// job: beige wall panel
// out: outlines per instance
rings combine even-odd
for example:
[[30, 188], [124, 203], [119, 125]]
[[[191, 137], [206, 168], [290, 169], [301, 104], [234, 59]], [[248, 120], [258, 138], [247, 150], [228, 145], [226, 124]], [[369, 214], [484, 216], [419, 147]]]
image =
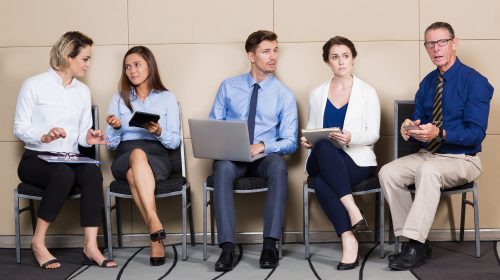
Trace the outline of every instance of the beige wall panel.
[[[493, 120], [500, 119], [500, 98], [498, 92], [500, 85], [500, 77], [498, 74], [498, 65], [500, 65], [500, 40], [493, 40], [489, 41], [479, 40], [461, 40], [457, 49], [457, 55], [463, 63], [475, 69], [480, 73], [487, 78], [490, 83], [495, 89], [490, 107], [489, 122], [487, 133], [490, 134], [500, 134], [500, 123]], [[423, 45], [420, 49], [421, 65], [420, 74], [422, 78], [435, 68], [430, 59]], [[485, 49], [489, 51], [479, 51]]]
[[47, 71], [50, 67], [48, 62], [50, 49], [45, 47], [26, 47], [21, 48], [0, 48], [0, 84], [2, 88], [2, 93], [0, 96], [0, 117], [3, 123], [0, 132], [0, 141], [18, 141], [14, 135], [13, 130], [14, 117], [18, 93], [24, 80], [31, 76]]
[[111, 0], [107, 1], [91, 0], [85, 2], [61, 0], [49, 1], [22, 0], [18, 1], [0, 1], [0, 8], [1, 14], [0, 25], [10, 27], [3, 28], [0, 38], [0, 46], [50, 46], [63, 34], [68, 31], [75, 30], [83, 32], [91, 37], [95, 44], [101, 45], [116, 44], [126, 44], [128, 39], [127, 28], [127, 0]]
[[295, 0], [275, 0], [274, 16], [275, 30], [282, 42], [322, 41], [335, 35], [347, 36], [353, 40], [414, 40], [418, 39], [418, 0], [406, 1], [391, 0], [371, 1], [342, 1], [320, 0], [305, 1]]
[[495, 0], [462, 1], [450, 0], [435, 1], [433, 0], [420, 0], [420, 29], [422, 34], [429, 25], [437, 21], [444, 21], [450, 23], [454, 29], [457, 37], [463, 39], [500, 39], [500, 30], [496, 27], [500, 26], [500, 17], [497, 15], [500, 8], [500, 2]]
[[208, 44], [182, 44], [154, 46], [150, 46], [156, 57], [160, 70], [161, 77], [167, 88], [173, 92], [176, 96], [177, 100], [181, 102], [182, 106], [184, 133], [184, 138], [190, 138], [189, 129], [187, 120], [190, 118], [207, 118], [212, 106], [214, 98], [220, 84], [224, 79], [244, 73], [249, 71], [250, 68], [246, 53], [244, 49], [244, 45], [235, 43], [218, 45]]
[[[416, 54], [418, 51], [416, 42], [355, 42], [358, 53], [354, 69], [355, 75], [374, 86], [377, 91], [381, 105], [381, 135], [392, 135], [394, 99], [412, 99], [418, 86], [418, 58]], [[308, 98], [310, 90], [326, 81], [333, 74], [321, 57], [323, 43], [282, 43], [280, 60], [277, 72], [277, 76], [295, 93], [298, 103], [300, 127], [306, 127], [308, 114]]]
[[272, 29], [273, 23], [273, 2], [267, 0], [245, 1], [218, 0], [208, 1], [196, 0], [178, 1], [170, 0], [166, 1], [160, 0], [151, 0], [146, 2], [139, 0], [129, 0], [129, 24], [130, 42], [134, 44], [197, 43], [217, 43], [244, 42], [249, 34], [259, 29]]
[[90, 88], [92, 96], [92, 104], [99, 106], [100, 116], [100, 128], [105, 130], [106, 126], [105, 119], [110, 101], [113, 95], [117, 92], [117, 88], [121, 73], [122, 62], [123, 56], [128, 49], [127, 45], [118, 45], [114, 46], [94, 46], [92, 50], [92, 64], [85, 77], [81, 80]]

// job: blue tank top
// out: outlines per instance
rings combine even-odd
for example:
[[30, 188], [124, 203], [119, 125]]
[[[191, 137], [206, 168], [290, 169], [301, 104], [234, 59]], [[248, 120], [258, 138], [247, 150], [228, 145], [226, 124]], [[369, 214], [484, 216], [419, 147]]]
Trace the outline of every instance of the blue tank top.
[[325, 107], [323, 123], [323, 128], [338, 127], [343, 130], [343, 126], [347, 109], [348, 107], [348, 103], [341, 107], [342, 108], [337, 108], [331, 103], [329, 99], [327, 99]]

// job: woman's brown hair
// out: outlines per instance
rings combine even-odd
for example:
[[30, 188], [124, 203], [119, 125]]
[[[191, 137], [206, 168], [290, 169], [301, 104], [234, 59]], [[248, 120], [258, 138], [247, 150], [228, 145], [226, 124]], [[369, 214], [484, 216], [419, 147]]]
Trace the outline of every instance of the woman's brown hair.
[[144, 46], [135, 46], [128, 50], [123, 59], [122, 68], [122, 73], [118, 87], [119, 93], [125, 104], [132, 113], [133, 109], [130, 99], [130, 94], [135, 87], [130, 81], [127, 76], [126, 72], [126, 68], [125, 61], [128, 56], [132, 54], [137, 54], [141, 56], [146, 62], [149, 70], [149, 74], [147, 80], [148, 87], [150, 90], [167, 91], [167, 88], [163, 84], [160, 77], [158, 67], [154, 56], [150, 49]]

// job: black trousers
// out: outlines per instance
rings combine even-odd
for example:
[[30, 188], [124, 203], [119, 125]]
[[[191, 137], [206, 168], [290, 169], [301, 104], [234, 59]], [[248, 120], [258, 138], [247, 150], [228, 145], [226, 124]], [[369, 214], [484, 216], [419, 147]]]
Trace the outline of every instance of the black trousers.
[[101, 171], [98, 166], [91, 164], [76, 164], [54, 163], [48, 163], [38, 158], [37, 155], [48, 153], [42, 152], [26, 150], [19, 164], [18, 171], [18, 175], [21, 181], [35, 186], [45, 191], [45, 195], [42, 200], [38, 212], [38, 217], [48, 222], [53, 222], [57, 216], [73, 187], [79, 187], [81, 191], [80, 212], [80, 223], [82, 227], [88, 227], [99, 226], [101, 223], [101, 210], [103, 203], [103, 179]]

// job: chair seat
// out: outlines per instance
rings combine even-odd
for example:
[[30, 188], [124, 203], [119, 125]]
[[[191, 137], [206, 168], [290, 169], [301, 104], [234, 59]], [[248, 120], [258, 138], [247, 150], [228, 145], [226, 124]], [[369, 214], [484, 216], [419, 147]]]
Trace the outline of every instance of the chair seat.
[[[378, 177], [374, 176], [367, 179], [356, 185], [351, 188], [353, 193], [359, 192], [363, 192], [373, 190], [380, 189]], [[311, 189], [315, 189], [314, 178], [313, 176], [308, 176], [307, 180], [308, 186]]]
[[[235, 180], [234, 185], [234, 187], [233, 187], [235, 191], [239, 191], [254, 190], [267, 188], [267, 179], [266, 179], [262, 177], [242, 177], [242, 178]], [[207, 179], [207, 187], [210, 188], [214, 188], [214, 184], [213, 175], [210, 175]]]
[[[155, 195], [158, 195], [181, 191], [183, 186], [185, 185], [187, 181], [185, 177], [182, 177], [180, 173], [175, 173], [177, 174], [172, 174], [168, 180], [156, 182]], [[114, 180], [110, 185], [110, 192], [122, 194], [127, 195], [132, 195], [127, 181], [121, 180]]]
[[[448, 192], [461, 191], [472, 190], [472, 189], [474, 186], [474, 182], [471, 182], [469, 183], [451, 188], [449, 188], [442, 190], [441, 191], [445, 193]], [[413, 184], [409, 186], [408, 185], [408, 189], [413, 192], [415, 191], [415, 185]]]
[[[23, 195], [35, 196], [40, 197], [44, 197], [45, 193], [45, 191], [44, 190], [30, 184], [26, 183], [20, 183], [17, 188], [18, 194]], [[79, 195], [80, 193], [80, 188], [78, 187], [74, 187], [70, 192], [69, 196]]]

